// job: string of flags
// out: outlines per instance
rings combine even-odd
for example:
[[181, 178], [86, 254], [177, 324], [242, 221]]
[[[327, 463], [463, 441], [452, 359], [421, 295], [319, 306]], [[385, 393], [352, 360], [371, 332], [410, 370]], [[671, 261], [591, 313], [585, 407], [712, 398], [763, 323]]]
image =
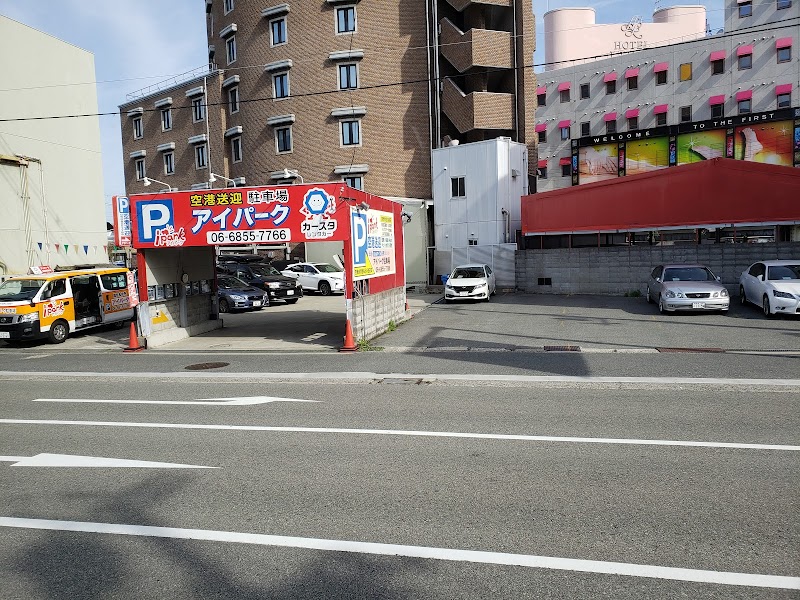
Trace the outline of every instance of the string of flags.
[[[90, 247], [95, 254], [100, 246], [98, 245], [63, 244], [57, 243], [51, 244], [47, 244], [40, 242], [36, 242], [40, 251], [46, 250], [50, 251], [52, 245], [57, 253], [63, 250], [64, 254], [68, 254], [70, 249], [73, 248], [75, 253], [80, 253], [82, 249], [83, 254], [88, 255]], [[107, 244], [102, 245], [103, 252], [107, 252], [108, 248]]]

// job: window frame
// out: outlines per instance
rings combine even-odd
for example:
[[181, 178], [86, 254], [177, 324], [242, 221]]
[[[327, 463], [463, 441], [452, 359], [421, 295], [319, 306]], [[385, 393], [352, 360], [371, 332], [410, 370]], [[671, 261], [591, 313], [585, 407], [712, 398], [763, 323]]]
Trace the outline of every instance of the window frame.
[[[792, 61], [792, 49], [791, 45], [786, 47], [777, 49], [776, 55], [778, 64], [790, 62]], [[787, 56], [782, 59], [781, 56], [782, 52]]]
[[466, 180], [465, 176], [456, 176], [451, 178], [451, 199], [456, 198], [466, 198]]
[[[353, 147], [362, 147], [361, 123], [361, 119], [343, 119], [339, 121], [340, 139], [340, 147], [346, 148]], [[348, 143], [345, 139], [345, 132], [347, 131], [351, 141]], [[352, 141], [354, 132], [357, 139], [356, 143]]]
[[660, 113], [654, 116], [656, 116], [656, 126], [666, 126], [667, 124], [667, 113]]
[[560, 90], [559, 95], [560, 99], [560, 103], [566, 103], [570, 102], [570, 89]]
[[737, 58], [738, 69], [739, 71], [752, 69], [753, 63], [752, 54], [743, 54]]
[[606, 126], [606, 133], [609, 134], [613, 134], [617, 133], [617, 121], [615, 120], [610, 120], [605, 122]]
[[163, 157], [164, 175], [175, 175], [175, 162], [174, 151], [166, 151], [162, 153]]
[[711, 118], [713, 119], [724, 118], [724, 104], [718, 104], [716, 105], [711, 105]]
[[616, 93], [617, 89], [617, 81], [618, 80], [614, 79], [605, 83], [606, 91], [606, 95], [611, 95]]
[[[334, 12], [334, 30], [336, 35], [345, 35], [357, 33], [357, 12], [355, 4], [349, 4], [347, 5], [337, 6]], [[352, 29], [340, 29], [340, 24], [342, 24], [340, 17], [341, 14], [345, 14], [348, 12], [352, 12]], [[345, 26], [349, 23], [344, 22]]]
[[223, 14], [226, 15], [232, 11], [234, 9], [235, 5], [234, 0], [223, 0]]
[[753, 13], [752, 8], [752, 1], [748, 2], [743, 2], [738, 4], [738, 18], [744, 18], [751, 17]]
[[537, 94], [537, 106], [546, 106], [546, 93], [541, 93], [543, 94]]
[[[347, 62], [345, 63], [341, 63], [337, 65], [337, 82], [339, 90], [350, 90], [359, 88], [359, 70], [357, 62]], [[348, 83], [352, 83], [351, 79], [354, 79], [354, 85], [350, 85], [346, 87], [343, 86], [343, 77], [342, 79], [343, 70], [347, 71], [347, 77]], [[354, 77], [350, 77], [351, 73]]]
[[787, 9], [792, 7], [792, 0], [776, 0], [776, 10], [782, 10]]
[[581, 122], [580, 125], [580, 133], [581, 137], [586, 137], [591, 135], [591, 123], [592, 122], [589, 121], [585, 122]]
[[537, 170], [537, 175], [538, 179], [546, 179], [548, 178], [547, 167], [538, 167]]
[[225, 41], [226, 54], [227, 64], [229, 65], [237, 61], [237, 57], [236, 36], [231, 34]]
[[205, 107], [204, 96], [200, 96], [192, 98], [191, 102], [192, 118], [192, 122], [195, 123], [201, 122], [205, 120], [206, 112]]
[[566, 141], [571, 139], [571, 126], [566, 126], [568, 127], [560, 127], [559, 129], [560, 137], [561, 141]]
[[561, 165], [561, 176], [564, 177], [571, 177], [572, 173], [572, 167], [571, 160], [570, 162], [565, 164]]
[[636, 117], [628, 117], [627, 120], [627, 127], [628, 131], [635, 131], [639, 129], [639, 120], [638, 116]]
[[228, 102], [229, 114], [234, 114], [239, 112], [240, 106], [239, 90], [239, 86], [232, 86], [232, 87], [228, 89]]
[[[274, 100], [282, 100], [290, 97], [290, 90], [289, 71], [281, 71], [272, 75], [272, 91]], [[278, 81], [280, 80], [285, 81], [285, 94], [278, 96]]]
[[752, 99], [745, 99], [737, 101], [737, 115], [752, 114]]
[[628, 91], [631, 91], [638, 90], [638, 75], [627, 78], [627, 87]]
[[583, 83], [585, 84], [580, 84], [580, 99], [590, 99], [590, 87], [588, 83]]
[[[680, 123], [687, 123], [692, 122], [692, 106], [690, 105], [680, 106], [679, 116], [680, 114]], [[687, 109], [688, 111], [688, 118], [684, 118], [684, 114]]]
[[712, 71], [711, 75], [720, 75], [724, 74], [725, 68], [725, 58], [717, 60], [711, 61], [712, 67]]
[[[293, 152], [293, 134], [291, 125], [285, 125], [287, 126], [276, 127], [274, 133], [276, 154], [289, 154]], [[282, 145], [286, 143], [288, 140], [288, 147], [281, 149]]]
[[137, 158], [134, 162], [134, 166], [136, 178], [137, 181], [142, 181], [146, 176], [146, 165], [145, 158]]
[[547, 129], [537, 132], [538, 138], [538, 143], [547, 143]]
[[238, 135], [230, 138], [231, 163], [237, 163], [242, 162], [243, 158], [242, 135]]
[[[688, 62], [686, 63], [681, 63], [679, 66], [679, 82], [691, 81], [693, 77], [693, 62]], [[688, 68], [688, 76], [684, 76], [687, 70]]]
[[167, 108], [161, 109], [161, 131], [163, 132], [172, 131], [172, 111], [171, 106]]
[[363, 191], [363, 175], [347, 175], [342, 177], [342, 181], [351, 188], [358, 189]]
[[666, 85], [668, 82], [668, 70], [664, 70], [656, 73], [655, 82], [655, 86]]
[[[270, 39], [270, 47], [274, 47], [287, 44], [288, 42], [288, 26], [286, 16], [281, 16], [269, 21]], [[279, 31], [282, 35], [283, 39], [279, 41], [275, 42], [275, 28], [277, 24], [279, 27]]]
[[[791, 92], [788, 93], [778, 94], [776, 96], [776, 105], [778, 109], [785, 108], [791, 108]], [[781, 103], [781, 98], [785, 98], [784, 104]]]
[[205, 143], [195, 144], [193, 151], [194, 155], [195, 169], [197, 170], [206, 169], [208, 165], [208, 161], [207, 144]]
[[132, 119], [133, 139], [138, 140], [143, 138], [143, 120], [141, 116], [137, 116]]

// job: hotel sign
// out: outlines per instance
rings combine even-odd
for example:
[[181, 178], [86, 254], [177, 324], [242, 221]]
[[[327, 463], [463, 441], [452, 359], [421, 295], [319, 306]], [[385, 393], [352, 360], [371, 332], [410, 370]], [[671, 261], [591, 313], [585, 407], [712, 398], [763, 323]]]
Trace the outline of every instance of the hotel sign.
[[642, 50], [649, 47], [646, 41], [643, 40], [641, 32], [642, 26], [642, 18], [639, 16], [633, 16], [629, 22], [622, 25], [621, 29], [627, 39], [614, 42], [614, 52]]

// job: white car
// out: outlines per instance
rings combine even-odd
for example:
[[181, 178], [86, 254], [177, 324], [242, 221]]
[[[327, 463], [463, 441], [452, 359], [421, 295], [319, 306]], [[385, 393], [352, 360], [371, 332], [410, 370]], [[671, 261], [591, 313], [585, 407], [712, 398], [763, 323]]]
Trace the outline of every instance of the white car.
[[465, 300], [469, 299], [489, 301], [490, 297], [496, 293], [496, 282], [494, 273], [488, 265], [482, 264], [470, 264], [456, 267], [449, 276], [445, 284], [445, 292], [444, 299], [445, 303], [454, 300]]
[[800, 260], [769, 260], [755, 263], [742, 273], [739, 286], [740, 300], [743, 306], [749, 302], [761, 306], [766, 316], [771, 316], [775, 314], [800, 314]]
[[297, 279], [304, 291], [318, 292], [324, 296], [330, 295], [333, 293], [344, 293], [345, 289], [344, 278], [344, 272], [333, 265], [326, 263], [296, 263], [289, 266], [281, 272], [282, 275]]

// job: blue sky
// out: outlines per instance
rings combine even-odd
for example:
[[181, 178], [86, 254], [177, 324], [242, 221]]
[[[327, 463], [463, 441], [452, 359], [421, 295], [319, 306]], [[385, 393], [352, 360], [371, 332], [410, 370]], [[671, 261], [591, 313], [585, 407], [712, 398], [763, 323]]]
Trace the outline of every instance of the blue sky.
[[[119, 105], [126, 101], [126, 94], [202, 66], [206, 62], [207, 43], [205, 35], [205, 2], [201, 0], [138, 0], [134, 3], [124, 3], [113, 0], [0, 0], [1, 14], [94, 53], [99, 112], [116, 112]], [[549, 9], [571, 6], [590, 6], [596, 9], [598, 22], [627, 22], [633, 15], [641, 15], [645, 21], [651, 20], [654, 3], [628, 0], [534, 0], [533, 4], [537, 17], [537, 38], [540, 42], [534, 58], [535, 63], [540, 64], [544, 61], [541, 16]], [[104, 172], [104, 191], [108, 207], [112, 195], [124, 193], [123, 161], [119, 119], [115, 116], [105, 116], [100, 119]], [[723, 25], [723, 0], [692, 1], [706, 6], [711, 27], [715, 30]], [[661, 6], [687, 2], [661, 0]]]

